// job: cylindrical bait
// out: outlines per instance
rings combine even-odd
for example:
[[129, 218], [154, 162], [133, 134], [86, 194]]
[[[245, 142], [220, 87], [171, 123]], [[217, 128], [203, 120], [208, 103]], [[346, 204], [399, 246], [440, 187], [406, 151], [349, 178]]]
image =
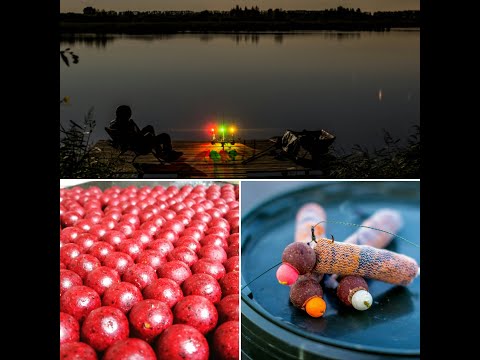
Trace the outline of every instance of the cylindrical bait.
[[315, 273], [322, 273], [344, 275], [355, 275], [378, 280], [393, 284], [402, 285], [407, 285], [412, 282], [419, 272], [419, 267], [416, 261], [412, 258], [408, 256], [383, 249], [377, 249], [373, 247], [365, 245], [359, 245], [337, 242], [324, 238], [319, 238], [314, 248], [316, 255]]
[[380, 231], [373, 229], [361, 227], [357, 230], [343, 242], [360, 245], [368, 245], [377, 248], [384, 248], [389, 245], [394, 236], [385, 232], [386, 231], [395, 234], [403, 225], [403, 221], [400, 213], [394, 210], [385, 208], [377, 211], [360, 225], [383, 230], [384, 231]]
[[316, 203], [307, 203], [301, 207], [298, 211], [296, 216], [295, 233], [295, 242], [311, 242], [312, 239], [311, 234], [311, 227], [316, 225], [314, 230], [316, 237], [325, 237], [325, 223], [315, 225], [320, 221], [324, 221], [327, 220], [325, 210], [321, 206]]
[[[388, 246], [394, 237], [394, 236], [388, 233], [384, 232], [385, 231], [389, 232], [393, 234], [397, 233], [403, 225], [403, 220], [401, 214], [397, 211], [392, 209], [384, 208], [377, 211], [363, 222], [361, 225], [371, 227], [369, 228], [361, 227], [346, 239], [343, 241], [346, 243], [361, 245], [368, 245], [377, 248], [384, 248]], [[325, 280], [325, 287], [336, 289], [338, 285], [337, 279], [338, 274], [333, 274]], [[379, 231], [371, 228], [382, 229], [383, 231]]]
[[368, 290], [368, 285], [362, 277], [358, 276], [348, 275], [341, 279], [337, 288], [337, 296], [344, 304], [348, 306], [352, 306], [358, 310], [365, 310], [369, 308], [372, 304], [372, 297]]
[[311, 317], [321, 317], [325, 312], [326, 308], [326, 304], [323, 298], [323, 291], [318, 281], [312, 277], [305, 276], [293, 284], [290, 290], [290, 300], [294, 306], [307, 312]]

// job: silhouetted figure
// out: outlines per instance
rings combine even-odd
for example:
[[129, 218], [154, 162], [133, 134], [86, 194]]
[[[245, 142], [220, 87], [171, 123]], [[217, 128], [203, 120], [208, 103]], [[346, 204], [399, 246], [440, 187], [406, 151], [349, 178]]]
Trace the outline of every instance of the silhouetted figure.
[[138, 126], [131, 118], [132, 112], [130, 107], [126, 105], [121, 105], [116, 110], [116, 118], [110, 122], [109, 131], [114, 134], [115, 142], [124, 150], [128, 148], [133, 148], [135, 152], [146, 153], [153, 151], [154, 155], [158, 158], [169, 161], [174, 161], [184, 154], [172, 149], [171, 138], [169, 134], [163, 133], [156, 135], [153, 126], [148, 125], [141, 129]]

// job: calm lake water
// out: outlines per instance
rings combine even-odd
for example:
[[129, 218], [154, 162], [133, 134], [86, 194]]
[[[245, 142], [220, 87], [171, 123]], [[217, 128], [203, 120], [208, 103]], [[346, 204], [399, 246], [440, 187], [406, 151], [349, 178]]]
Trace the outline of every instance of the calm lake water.
[[174, 139], [193, 140], [208, 140], [210, 124], [223, 121], [235, 124], [241, 139], [263, 139], [284, 133], [286, 129], [301, 130], [315, 130], [323, 128], [337, 136], [335, 146], [349, 149], [354, 143], [372, 148], [383, 145], [383, 129], [387, 130], [395, 137], [405, 139], [412, 130], [412, 126], [420, 123], [420, 32], [416, 30], [393, 30], [389, 32], [325, 32], [278, 34], [197, 34], [138, 36], [109, 36], [102, 39], [80, 38], [60, 41], [60, 49], [70, 48], [79, 56], [80, 62], [68, 67], [60, 60], [60, 97], [70, 96], [70, 104], [60, 106], [60, 119], [64, 124], [70, 119], [80, 122], [92, 106], [97, 125], [92, 137], [93, 141], [109, 138], [103, 129], [114, 116], [116, 107], [126, 103], [132, 107], [134, 120], [141, 126], [153, 124], [157, 132], [168, 131]]

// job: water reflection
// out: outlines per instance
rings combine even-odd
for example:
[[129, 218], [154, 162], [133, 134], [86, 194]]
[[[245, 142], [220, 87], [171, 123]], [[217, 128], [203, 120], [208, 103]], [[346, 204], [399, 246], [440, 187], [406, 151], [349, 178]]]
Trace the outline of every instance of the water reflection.
[[326, 36], [332, 39], [336, 39], [337, 41], [350, 40], [355, 40], [355, 39], [359, 40], [361, 37], [361, 33], [359, 32], [330, 32], [332, 33], [327, 33]]
[[123, 39], [132, 39], [144, 41], [149, 42], [153, 42], [157, 40], [169, 40], [174, 38], [176, 36], [173, 34], [154, 34], [150, 35], [117, 35], [117, 36], [122, 38]]
[[258, 44], [259, 40], [260, 37], [258, 33], [246, 33], [244, 34], [238, 34], [234, 35], [234, 38], [237, 45], [241, 43], [245, 43]]
[[199, 40], [203, 42], [208, 42], [212, 41], [214, 37], [210, 34], [200, 34], [199, 36]]
[[112, 35], [100, 34], [62, 34], [60, 38], [60, 45], [67, 45], [71, 46], [78, 45], [84, 45], [87, 47], [94, 47], [98, 49], [105, 49], [107, 45], [113, 43], [118, 37]]
[[282, 44], [283, 40], [283, 35], [281, 32], [280, 34], [276, 34], [274, 35], [274, 39], [276, 43]]
[[[165, 34], [143, 35], [123, 35], [101, 34], [61, 34], [60, 41], [60, 45], [85, 45], [86, 47], [105, 48], [110, 45], [115, 41], [122, 39], [134, 39], [149, 42], [189, 37], [198, 39], [199, 41], [207, 43], [224, 38], [229, 38], [237, 44], [258, 44], [261, 36], [266, 41], [273, 41], [277, 44], [283, 44], [285, 40], [292, 39], [300, 37], [303, 38], [311, 36], [340, 41], [349, 40], [360, 40], [362, 36], [362, 32], [321, 31], [321, 32], [241, 32], [232, 34], [218, 33], [186, 34]], [[364, 32], [364, 36], [368, 34], [368, 32]]]

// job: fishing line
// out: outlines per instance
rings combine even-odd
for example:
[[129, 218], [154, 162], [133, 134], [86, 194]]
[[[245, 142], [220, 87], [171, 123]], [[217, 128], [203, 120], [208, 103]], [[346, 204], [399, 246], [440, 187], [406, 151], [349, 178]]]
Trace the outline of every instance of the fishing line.
[[329, 220], [330, 221], [323, 220], [325, 221], [321, 221], [316, 224], [312, 226], [312, 235], [314, 230], [314, 228], [318, 225], [322, 223], [332, 223], [350, 226], [368, 228], [374, 230], [380, 231], [391, 235], [395, 237], [397, 237], [410, 244], [418, 248], [420, 248], [421, 247], [417, 244], [408, 240], [405, 238], [399, 235], [389, 232], [385, 230], [373, 227], [351, 223], [339, 221]]
[[[311, 227], [312, 237], [312, 241], [315, 241], [316, 239], [314, 232], [315, 227], [322, 223], [332, 223], [356, 227], [361, 227], [379, 231], [389, 234], [402, 240], [420, 249], [419, 245], [399, 235], [389, 232], [385, 230], [369, 226], [352, 223], [332, 220], [327, 221], [323, 220], [312, 226]], [[262, 273], [249, 282], [241, 288], [242, 292], [246, 287], [259, 278], [276, 267], [282, 264], [282, 262], [279, 262]], [[332, 238], [333, 241], [333, 235]]]
[[259, 278], [271, 270], [278, 266], [282, 264], [282, 262], [280, 262], [276, 264], [263, 272], [241, 288], [241, 291], [243, 291], [245, 287], [246, 287]]

